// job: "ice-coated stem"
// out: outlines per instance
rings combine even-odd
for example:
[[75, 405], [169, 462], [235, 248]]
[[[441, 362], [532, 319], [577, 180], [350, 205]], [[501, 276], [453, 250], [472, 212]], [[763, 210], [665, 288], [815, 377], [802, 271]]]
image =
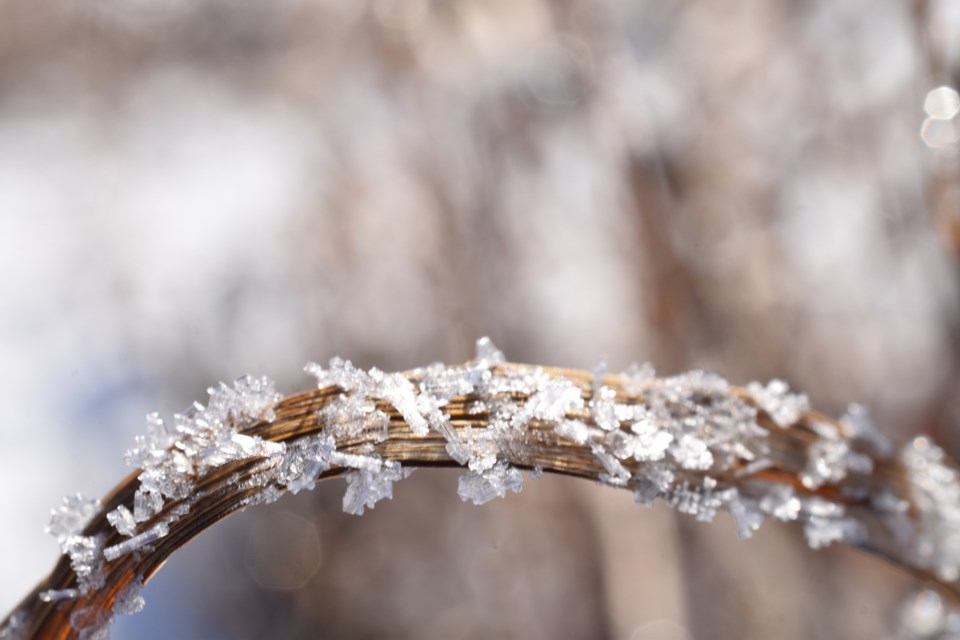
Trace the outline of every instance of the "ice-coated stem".
[[319, 381], [316, 389], [282, 398], [268, 379], [246, 377], [212, 389], [208, 406], [196, 405], [167, 425], [155, 414], [148, 415], [148, 432], [127, 455], [137, 470], [99, 502], [72, 496], [54, 514], [49, 528], [65, 552], [49, 575], [0, 623], [0, 638], [91, 638], [104, 631], [117, 614], [135, 612], [144, 605], [138, 590], [180, 546], [231, 513], [313, 486], [317, 480], [342, 475], [348, 480], [343, 509], [357, 515], [392, 493], [392, 484], [417, 467], [465, 467], [459, 487], [460, 497], [478, 504], [521, 488], [524, 470], [533, 478], [544, 471], [584, 478], [631, 490], [637, 502], [649, 504], [658, 497], [680, 511], [708, 521], [719, 509], [730, 512], [742, 537], [748, 537], [767, 517], [799, 524], [814, 549], [840, 541], [874, 553], [908, 570], [952, 600], [960, 602], [960, 485], [955, 465], [923, 436], [897, 450], [873, 430], [859, 406], [838, 421], [810, 410], [804, 396], [792, 394], [781, 381], [735, 388], [718, 376], [701, 372], [657, 378], [650, 366], [633, 367], [618, 375], [508, 363], [488, 339], [480, 340], [476, 359], [460, 366], [435, 365], [399, 374], [358, 370], [343, 359], [306, 367]]

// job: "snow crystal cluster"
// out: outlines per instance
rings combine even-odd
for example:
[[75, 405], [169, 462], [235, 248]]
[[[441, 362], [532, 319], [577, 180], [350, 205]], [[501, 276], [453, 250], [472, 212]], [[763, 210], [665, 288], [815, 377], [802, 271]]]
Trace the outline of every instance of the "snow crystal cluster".
[[913, 548], [916, 556], [913, 560], [918, 566], [932, 569], [941, 580], [952, 581], [960, 579], [960, 481], [954, 468], [947, 465], [944, 451], [926, 437], [920, 436], [915, 438], [901, 450], [901, 459], [910, 477], [911, 497], [913, 506], [919, 513], [919, 528]]
[[[85, 536], [82, 531], [101, 507], [100, 500], [88, 499], [79, 494], [65, 497], [62, 504], [51, 512], [51, 519], [46, 531], [56, 538], [61, 548], [62, 553], [70, 558], [71, 566], [77, 576], [80, 591], [87, 592], [102, 586], [104, 579], [100, 559], [102, 552], [102, 538], [95, 536]], [[62, 590], [48, 590], [39, 594], [42, 600], [51, 601], [75, 596], [79, 594], [78, 588]]]
[[[103, 557], [110, 562], [167, 536], [171, 525], [188, 512], [195, 480], [211, 469], [221, 466], [231, 461], [270, 456], [281, 453], [284, 446], [239, 433], [244, 427], [274, 419], [273, 408], [281, 397], [272, 381], [265, 377], [244, 376], [236, 380], [232, 387], [222, 383], [208, 390], [210, 398], [206, 406], [196, 402], [186, 411], [174, 415], [172, 428], [156, 413], [147, 416], [147, 434], [136, 439], [135, 447], [125, 454], [128, 465], [140, 468], [139, 485], [134, 497], [133, 511], [122, 504], [106, 515], [108, 520], [126, 539], [102, 550]], [[164, 507], [174, 502], [178, 504], [168, 509]]]
[[[311, 363], [304, 368], [328, 394], [316, 417], [321, 430], [276, 444], [251, 434], [255, 425], [271, 421], [280, 398], [271, 379], [247, 376], [211, 389], [207, 406], [197, 403], [167, 424], [157, 413], [147, 416], [147, 432], [126, 455], [128, 463], [142, 470], [132, 505], [120, 505], [105, 515], [116, 535], [83, 535], [89, 521], [102, 505], [75, 495], [53, 512], [49, 527], [78, 577], [74, 587], [40, 593], [41, 600], [52, 602], [90, 593], [104, 584], [104, 564], [141, 552], [165, 537], [199, 500], [201, 479], [212, 470], [243, 461], [249, 468], [228, 480], [242, 497], [235, 508], [274, 501], [286, 492], [309, 490], [327, 471], [345, 476], [344, 511], [358, 515], [393, 494], [393, 484], [412, 471], [377, 453], [377, 446], [395, 434], [408, 440], [440, 438], [449, 457], [465, 468], [457, 486], [460, 499], [478, 504], [521, 490], [524, 474], [539, 477], [546, 445], [554, 456], [590, 456], [599, 483], [632, 490], [636, 502], [650, 506], [658, 497], [677, 510], [708, 522], [722, 509], [730, 513], [742, 538], [750, 536], [767, 518], [802, 524], [809, 545], [816, 549], [836, 542], [865, 543], [870, 533], [859, 511], [866, 504], [901, 548], [911, 549], [910, 562], [952, 581], [960, 577], [960, 481], [937, 447], [924, 438], [915, 439], [899, 456], [910, 477], [911, 497], [869, 489], [875, 459], [891, 459], [893, 447], [873, 430], [863, 409], [855, 405], [838, 425], [811, 415], [806, 396], [793, 394], [782, 380], [735, 390], [720, 376], [699, 371], [659, 379], [649, 364], [632, 366], [618, 376], [607, 376], [604, 360], [590, 377], [569, 376], [554, 370], [510, 364], [487, 337], [478, 341], [476, 359], [458, 367], [435, 364], [402, 374], [360, 369], [336, 357], [325, 367]], [[788, 468], [772, 443], [776, 431], [802, 428], [807, 443], [795, 468]], [[77, 629], [99, 630], [117, 613], [143, 606], [137, 588], [110, 614], [80, 609], [72, 622]], [[793, 474], [795, 483], [762, 479], [766, 470]], [[460, 419], [455, 425], [450, 414], [454, 402]], [[909, 507], [908, 497], [919, 514], [919, 523]]]

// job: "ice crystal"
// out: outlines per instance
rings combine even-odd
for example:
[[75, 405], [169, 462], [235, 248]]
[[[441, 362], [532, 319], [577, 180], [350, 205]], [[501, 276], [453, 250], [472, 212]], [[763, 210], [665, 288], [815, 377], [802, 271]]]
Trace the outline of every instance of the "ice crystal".
[[168, 448], [174, 443], [174, 437], [159, 414], [154, 412], [146, 415], [147, 435], [138, 435], [135, 439], [135, 446], [127, 451], [125, 455], [125, 461], [128, 466], [135, 467], [147, 467], [152, 459], [161, 458], [165, 456]]
[[421, 392], [416, 399], [416, 407], [429, 427], [433, 430], [443, 435], [449, 442], [454, 443], [459, 442], [459, 438], [453, 428], [448, 415], [442, 412], [441, 408], [446, 405], [446, 401], [426, 392]]
[[235, 380], [232, 387], [222, 383], [208, 390], [210, 397], [203, 419], [211, 423], [221, 423], [239, 426], [273, 420], [274, 416], [273, 408], [282, 396], [276, 391], [275, 383], [269, 377], [245, 375]]
[[648, 506], [652, 506], [654, 499], [667, 495], [675, 480], [675, 475], [672, 469], [660, 463], [644, 466], [644, 473], [634, 480], [633, 487], [634, 502]]
[[471, 501], [478, 506], [498, 497], [504, 497], [509, 490], [519, 493], [522, 485], [522, 472], [504, 461], [500, 461], [491, 468], [481, 472], [471, 471], [460, 477], [458, 487], [458, 494], [463, 501]]
[[765, 386], [755, 382], [749, 384], [747, 389], [756, 399], [761, 407], [778, 426], [788, 427], [796, 423], [804, 412], [809, 411], [809, 401], [805, 394], [792, 394], [786, 382], [776, 379], [771, 381]]
[[759, 528], [765, 519], [763, 513], [754, 501], [747, 499], [738, 498], [732, 500], [728, 506], [729, 512], [736, 524], [738, 536], [742, 539], [750, 538]]
[[136, 439], [135, 446], [126, 453], [127, 463], [141, 467], [139, 478], [140, 485], [135, 493], [132, 512], [125, 506], [120, 506], [107, 516], [110, 523], [121, 533], [132, 537], [102, 552], [109, 561], [131, 552], [166, 535], [173, 518], [181, 516], [190, 505], [181, 503], [178, 511], [136, 536], [136, 524], [152, 520], [164, 511], [165, 499], [182, 500], [191, 495], [194, 479], [205, 471], [233, 461], [251, 458], [280, 456], [285, 446], [240, 433], [241, 429], [274, 418], [273, 408], [280, 398], [273, 381], [269, 377], [241, 376], [230, 386], [222, 383], [208, 390], [209, 400], [206, 406], [196, 402], [185, 411], [174, 415], [172, 431], [156, 413], [147, 415], [147, 434]]
[[620, 428], [620, 421], [616, 409], [616, 405], [614, 401], [616, 394], [615, 390], [609, 387], [601, 386], [597, 391], [593, 399], [591, 399], [588, 406], [590, 415], [593, 420], [598, 426], [607, 431], [615, 430]]
[[287, 447], [277, 475], [277, 483], [286, 486], [287, 490], [295, 494], [302, 490], [313, 490], [318, 475], [330, 467], [330, 456], [336, 447], [334, 438], [326, 433], [319, 436], [304, 438]]
[[607, 357], [604, 355], [593, 371], [593, 377], [591, 385], [591, 392], [593, 396], [599, 395], [600, 391], [603, 387], [608, 365]]
[[145, 488], [142, 484], [135, 494], [134, 501], [134, 509], [133, 516], [136, 522], [143, 522], [150, 519], [159, 512], [163, 505], [163, 497], [160, 492]]
[[169, 525], [165, 522], [161, 522], [149, 529], [122, 542], [107, 548], [103, 550], [103, 555], [108, 561], [112, 561], [122, 556], [137, 550], [166, 536], [169, 532]]
[[99, 500], [85, 498], [80, 494], [64, 497], [62, 504], [51, 512], [51, 518], [46, 530], [60, 542], [72, 536], [79, 535], [95, 514], [99, 511], [101, 504]]
[[69, 588], [68, 589], [56, 590], [48, 590], [42, 591], [39, 595], [39, 599], [44, 602], [54, 602], [66, 599], [72, 599], [78, 597], [80, 594], [79, 589]]
[[143, 586], [142, 581], [138, 579], [134, 579], [127, 587], [118, 594], [112, 612], [114, 616], [121, 615], [132, 615], [141, 611], [145, 607], [145, 602], [142, 593]]
[[136, 522], [133, 515], [126, 506], [120, 505], [115, 509], [107, 514], [108, 522], [116, 528], [119, 533], [126, 536], [130, 536], [134, 535], [136, 528]]
[[825, 484], [834, 484], [842, 480], [847, 475], [847, 458], [850, 453], [849, 445], [845, 441], [820, 439], [809, 447], [807, 465], [801, 475], [801, 481], [807, 488], [815, 489]]
[[778, 485], [770, 485], [759, 502], [759, 508], [765, 513], [783, 522], [795, 521], [800, 515], [802, 504], [793, 487], [789, 485]]
[[[83, 536], [84, 526], [101, 505], [75, 496], [53, 513], [50, 526], [78, 577], [76, 588], [44, 591], [39, 597], [51, 602], [88, 593], [104, 581], [105, 563], [138, 552], [168, 535], [173, 524], [198, 504], [194, 485], [212, 470], [236, 461], [250, 461], [225, 481], [226, 488], [244, 493], [236, 508], [275, 501], [284, 493], [311, 489], [320, 475], [342, 473], [347, 480], [342, 509], [357, 516], [393, 494], [393, 484], [410, 473], [399, 462], [382, 457], [393, 420], [404, 440], [426, 439], [466, 469], [457, 486], [460, 499], [478, 504], [521, 490], [524, 469], [538, 478], [542, 451], [567, 451], [588, 459], [601, 483], [630, 488], [636, 502], [649, 505], [659, 497], [676, 510], [707, 522], [721, 509], [730, 512], [740, 537], [752, 536], [766, 518], [802, 524], [809, 546], [819, 548], [840, 541], [861, 544], [869, 533], [861, 514], [868, 509], [890, 537], [911, 552], [910, 561], [947, 579], [960, 578], [960, 481], [939, 448], [919, 437], [901, 452], [911, 498], [872, 488], [873, 454], [888, 455], [889, 444], [872, 429], [864, 411], [854, 404], [838, 427], [809, 413], [806, 396], [791, 393], [783, 381], [749, 385], [746, 394], [715, 374], [697, 371], [659, 380], [650, 365], [632, 366], [618, 378], [607, 376], [604, 359], [589, 378], [566, 377], [552, 370], [510, 365], [487, 337], [477, 341], [476, 359], [458, 367], [434, 364], [402, 374], [360, 369], [337, 357], [326, 368], [311, 363], [305, 368], [325, 391], [315, 417], [321, 432], [276, 443], [254, 436], [256, 424], [273, 419], [278, 395], [270, 379], [246, 376], [210, 389], [207, 406], [196, 403], [167, 424], [156, 414], [147, 415], [147, 429], [127, 454], [128, 463], [141, 468], [133, 500], [108, 512], [107, 521], [126, 539], [104, 549], [104, 536]], [[792, 478], [797, 484], [763, 481], [760, 472], [771, 467], [786, 472], [779, 439], [768, 441], [767, 422], [757, 423], [760, 410], [784, 430], [802, 421], [817, 437], [806, 449], [805, 467]], [[105, 619], [94, 609], [75, 612], [75, 627], [92, 638], [116, 614], [143, 606], [137, 589]], [[452, 406], [468, 418], [451, 421]], [[811, 495], [828, 484], [840, 490]]]
[[944, 451], [925, 437], [916, 437], [901, 451], [901, 458], [910, 476], [913, 502], [920, 515], [920, 544], [916, 545], [918, 558], [921, 565], [933, 568], [941, 579], [952, 581], [960, 578], [960, 482], [954, 469], [946, 463]]
[[828, 518], [817, 516], [811, 516], [804, 525], [804, 532], [808, 545], [815, 550], [829, 545], [835, 542], [846, 542], [852, 544], [858, 544], [867, 539], [866, 529], [862, 523], [850, 517]]
[[808, 545], [814, 549], [822, 548], [836, 542], [845, 542], [853, 544], [861, 543], [867, 539], [867, 532], [865, 526], [857, 520], [846, 515], [846, 510], [842, 505], [822, 498], [817, 495], [804, 501], [803, 508], [807, 517], [804, 526], [804, 532]]
[[367, 394], [372, 391], [373, 383], [369, 375], [365, 372], [356, 368], [350, 361], [335, 357], [329, 361], [329, 367], [325, 368], [313, 362], [308, 363], [304, 368], [307, 373], [317, 378], [317, 388], [332, 387], [338, 387], [346, 392], [357, 391]]
[[891, 456], [894, 452], [894, 447], [890, 440], [878, 431], [872, 420], [866, 407], [859, 404], [850, 404], [841, 418], [840, 422], [848, 436], [853, 440], [860, 443], [881, 457]]
[[[495, 434], [488, 433], [486, 430], [479, 432], [471, 430], [465, 446], [462, 450], [467, 453], [466, 464], [471, 471], [482, 472], [492, 468], [496, 463], [500, 451], [500, 447]], [[451, 454], [453, 458], [458, 459], [455, 455]]]
[[577, 420], [562, 420], [557, 423], [554, 428], [555, 432], [562, 438], [572, 441], [577, 444], [582, 445], [586, 443], [590, 435], [590, 429], [584, 422]]
[[549, 380], [546, 386], [532, 395], [515, 415], [511, 425], [514, 429], [522, 429], [531, 420], [537, 420], [545, 422], [554, 422], [561, 419], [569, 412], [582, 408], [584, 404], [580, 390], [571, 380], [564, 378]]
[[70, 623], [72, 628], [78, 632], [78, 637], [82, 640], [106, 640], [109, 638], [108, 627], [112, 617], [109, 611], [91, 605], [74, 611], [70, 616]]
[[70, 558], [71, 566], [78, 579], [78, 583], [81, 593], [87, 593], [94, 589], [98, 588], [103, 584], [104, 578], [102, 567], [103, 549], [102, 545], [103, 541], [102, 536], [93, 536], [71, 535], [61, 541], [61, 551]]
[[704, 478], [700, 486], [692, 485], [685, 482], [668, 491], [666, 498], [668, 505], [682, 513], [693, 515], [698, 521], [707, 522], [712, 521], [718, 510], [727, 504], [735, 495], [735, 490], [716, 491], [716, 481], [710, 478]]
[[631, 474], [617, 458], [604, 447], [597, 445], [593, 445], [592, 448], [593, 453], [597, 458], [605, 470], [598, 478], [601, 482], [615, 486], [626, 486]]
[[695, 470], [705, 470], [710, 468], [713, 463], [713, 456], [707, 446], [706, 442], [694, 435], [688, 434], [682, 434], [670, 447], [670, 453], [680, 466], [686, 469]]
[[476, 341], [476, 359], [486, 366], [492, 366], [505, 363], [506, 361], [503, 353], [497, 348], [489, 337], [483, 337]]
[[663, 459], [675, 436], [668, 430], [659, 428], [651, 416], [635, 421], [630, 428], [632, 433], [635, 434], [633, 450], [633, 455], [637, 461], [654, 461]]
[[417, 401], [416, 393], [412, 383], [406, 378], [399, 374], [386, 374], [375, 370], [370, 374], [378, 383], [380, 395], [396, 408], [415, 435], [422, 436], [427, 435], [429, 431], [429, 424], [422, 413]]
[[367, 414], [372, 413], [375, 408], [362, 392], [354, 391], [336, 398], [320, 411], [320, 417], [328, 433], [337, 438], [351, 437], [360, 433], [365, 427]]
[[343, 500], [343, 509], [347, 514], [362, 515], [365, 508], [373, 508], [380, 499], [392, 499], [392, 487], [394, 482], [403, 478], [412, 470], [404, 471], [399, 463], [392, 461], [388, 461], [377, 467], [362, 468], [346, 475], [347, 487]]
[[65, 497], [61, 506], [51, 511], [51, 519], [46, 531], [54, 536], [59, 544], [62, 552], [70, 558], [71, 566], [78, 578], [78, 583], [82, 592], [96, 588], [102, 583], [103, 577], [100, 567], [102, 554], [102, 539], [98, 536], [86, 536], [82, 534], [84, 528], [100, 508], [100, 500], [85, 499], [80, 493], [73, 496]]
[[655, 375], [654, 367], [649, 363], [639, 364], [633, 363], [622, 372], [621, 378], [624, 391], [631, 397], [638, 397], [650, 381], [654, 379]]
[[70, 617], [70, 624], [81, 640], [107, 640], [109, 636], [109, 625], [118, 615], [132, 615], [142, 610], [145, 603], [141, 593], [143, 585], [141, 580], [137, 578], [117, 594], [112, 609], [106, 610], [93, 605], [81, 608], [73, 612]]

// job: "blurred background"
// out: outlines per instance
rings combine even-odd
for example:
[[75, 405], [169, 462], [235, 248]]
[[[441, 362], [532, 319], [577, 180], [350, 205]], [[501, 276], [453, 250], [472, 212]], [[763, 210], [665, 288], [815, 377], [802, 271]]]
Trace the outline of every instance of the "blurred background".
[[[121, 459], [150, 410], [170, 414], [205, 396], [206, 386], [247, 372], [272, 376], [287, 393], [310, 385], [300, 367], [338, 355], [387, 370], [472, 358], [474, 339], [489, 334], [511, 360], [591, 368], [606, 354], [613, 371], [644, 360], [666, 374], [701, 366], [739, 382], [780, 376], [809, 394], [818, 409], [838, 415], [853, 401], [867, 403], [881, 430], [898, 440], [926, 430], [954, 454], [960, 453], [957, 142], [960, 138], [960, 4], [948, 1], [817, 1], [433, 0], [0, 0], [0, 452], [0, 610], [7, 611], [54, 565], [58, 546], [42, 529], [64, 494], [102, 495], [127, 473]], [[844, 549], [807, 551], [799, 532], [768, 522], [750, 542], [738, 541], [726, 515], [707, 526], [658, 508], [635, 507], [628, 493], [552, 476], [526, 483], [523, 493], [479, 508], [458, 502], [455, 473], [420, 470], [362, 519], [340, 513], [341, 481], [229, 519], [178, 553], [145, 591], [146, 610], [115, 625], [114, 638], [610, 638], [625, 639], [888, 637], [907, 580], [880, 562]]]

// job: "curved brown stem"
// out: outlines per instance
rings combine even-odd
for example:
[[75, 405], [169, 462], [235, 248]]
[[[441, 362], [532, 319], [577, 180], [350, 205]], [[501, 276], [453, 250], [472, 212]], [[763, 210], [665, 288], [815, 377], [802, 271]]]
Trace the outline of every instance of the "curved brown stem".
[[[243, 508], [264, 489], [263, 477], [271, 462], [263, 456], [228, 462], [210, 470], [194, 481], [192, 494], [182, 500], [170, 500], [141, 530], [167, 518], [170, 531], [152, 544], [103, 563], [103, 586], [76, 597], [45, 602], [40, 593], [78, 588], [78, 578], [67, 555], [61, 557], [48, 577], [39, 583], [2, 625], [12, 637], [68, 639], [78, 637], [82, 628], [107, 624], [118, 602], [129, 589], [149, 580], [175, 551], [210, 526]], [[852, 544], [900, 566], [960, 603], [960, 582], [941, 579], [931, 568], [919, 566], [908, 545], [890, 528], [888, 514], [877, 508], [872, 498], [885, 493], [910, 503], [910, 514], [916, 516], [908, 473], [901, 460], [866, 449], [849, 439], [872, 464], [872, 473], [847, 475], [839, 481], [812, 488], [801, 480], [811, 448], [824, 424], [842, 430], [840, 422], [811, 411], [803, 412], [789, 428], [774, 422], [755, 393], [733, 386], [723, 393], [758, 409], [756, 424], [764, 432], [769, 450], [766, 463], [759, 467], [743, 460], [709, 472], [719, 489], [733, 487], [746, 497], [759, 487], [784, 486], [806, 498], [818, 497], [843, 506], [870, 534]], [[533, 418], [499, 453], [512, 466], [597, 480], [608, 470], [588, 443], [578, 443], [558, 435], [555, 421]], [[385, 438], [367, 429], [337, 441], [337, 452], [372, 455], [410, 467], [461, 467], [447, 451], [449, 438], [435, 431], [416, 434], [395, 407], [381, 398], [370, 398], [390, 419]], [[289, 445], [319, 435], [329, 428], [321, 411], [345, 393], [339, 387], [329, 386], [285, 397], [276, 405], [274, 419], [239, 428], [242, 434]], [[552, 369], [513, 364], [500, 364], [490, 369], [494, 376], [538, 375], [571, 381], [589, 403], [599, 382], [616, 392], [615, 402], [626, 405], [646, 403], [645, 393], [625, 390], [625, 378], [610, 375], [598, 381], [593, 373], [573, 370]], [[121, 505], [132, 510], [140, 481], [135, 471], [108, 494], [81, 534], [102, 539], [102, 549], [120, 543], [125, 539], [108, 520], [106, 515]], [[491, 411], [484, 409], [482, 392], [452, 397], [444, 407], [454, 431], [460, 435], [492, 428]], [[628, 458], [623, 463], [633, 479], [642, 478], [648, 463]], [[704, 471], [677, 468], [678, 478], [699, 484], [708, 474]], [[520, 392], [501, 392], [522, 407], [532, 394]], [[341, 475], [350, 470], [333, 466], [320, 474], [319, 480]], [[590, 410], [568, 412], [567, 416], [591, 424]], [[404, 374], [416, 383], [423, 375], [422, 369]], [[177, 519], [170, 516], [184, 504], [190, 509]], [[717, 401], [707, 394], [695, 401], [708, 405]], [[656, 378], [646, 385], [659, 384]]]

